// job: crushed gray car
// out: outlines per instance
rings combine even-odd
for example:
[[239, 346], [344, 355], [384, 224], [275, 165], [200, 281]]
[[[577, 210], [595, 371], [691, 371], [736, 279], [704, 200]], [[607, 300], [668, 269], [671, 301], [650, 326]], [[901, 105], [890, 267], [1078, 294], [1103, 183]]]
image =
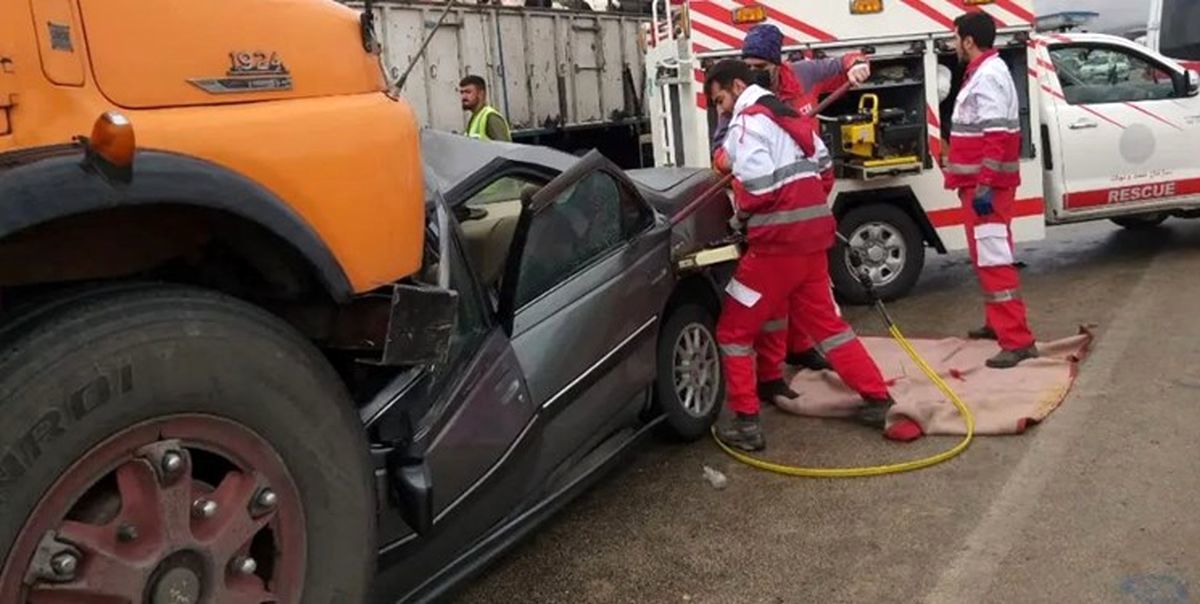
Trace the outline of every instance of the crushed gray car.
[[676, 268], [679, 258], [727, 236], [730, 207], [727, 190], [719, 175], [706, 169], [649, 169], [624, 172], [596, 152], [581, 158], [544, 148], [482, 141], [426, 130], [421, 141], [427, 166], [432, 264], [458, 296], [455, 331], [447, 361], [397, 380], [390, 403], [366, 418], [367, 429], [391, 445], [393, 492], [381, 509], [378, 603], [440, 598], [572, 498], [651, 431], [695, 441], [708, 433], [724, 399], [724, 384], [714, 332], [722, 285], [732, 267], [724, 265], [680, 273]]

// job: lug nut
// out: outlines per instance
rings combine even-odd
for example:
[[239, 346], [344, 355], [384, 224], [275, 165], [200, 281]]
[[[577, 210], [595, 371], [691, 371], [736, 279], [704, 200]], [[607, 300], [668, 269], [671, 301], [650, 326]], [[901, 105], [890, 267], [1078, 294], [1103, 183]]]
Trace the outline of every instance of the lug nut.
[[117, 531], [117, 537], [120, 542], [127, 543], [131, 542], [137, 539], [139, 535], [137, 528], [131, 524], [126, 523], [121, 525], [120, 525]]
[[51, 561], [51, 568], [57, 577], [68, 578], [73, 576], [77, 570], [79, 561], [77, 557], [71, 553], [62, 553], [53, 557]]
[[252, 557], [242, 557], [240, 556], [231, 561], [231, 570], [237, 574], [246, 575], [250, 575], [256, 572], [257, 568], [257, 563]]
[[163, 471], [168, 474], [174, 474], [182, 470], [184, 463], [184, 457], [179, 453], [174, 451], [170, 451], [163, 456], [161, 464]]
[[265, 488], [259, 492], [259, 493], [255, 500], [257, 505], [265, 509], [272, 509], [277, 503], [277, 496], [270, 488]]
[[192, 505], [193, 516], [197, 518], [212, 518], [217, 512], [219, 508], [218, 503], [212, 500], [204, 498], [197, 498]]

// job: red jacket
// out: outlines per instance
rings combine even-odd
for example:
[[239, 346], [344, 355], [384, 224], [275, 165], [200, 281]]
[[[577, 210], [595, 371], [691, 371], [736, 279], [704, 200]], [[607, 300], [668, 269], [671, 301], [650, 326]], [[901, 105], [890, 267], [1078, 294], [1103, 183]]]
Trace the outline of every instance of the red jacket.
[[798, 255], [825, 251], [833, 244], [835, 221], [827, 204], [828, 187], [831, 183], [832, 160], [823, 143], [813, 133], [812, 118], [799, 115], [761, 87], [751, 86], [741, 95], [735, 108], [725, 148], [733, 164], [735, 204], [739, 214], [745, 217], [747, 240], [751, 250], [764, 255]]
[[[863, 59], [863, 54], [858, 52], [849, 52], [839, 58], [815, 59], [783, 64], [778, 71], [779, 75], [778, 89], [774, 91], [775, 96], [790, 106], [793, 110], [802, 115], [809, 113], [819, 101], [820, 95], [832, 92], [840, 87], [848, 80], [846, 74], [855, 63]], [[729, 126], [730, 116], [719, 116], [717, 125], [714, 131], [711, 147], [715, 166], [724, 172], [723, 165], [726, 161], [721, 150]], [[813, 119], [811, 129], [820, 136], [817, 122]]]
[[993, 48], [968, 64], [963, 86], [957, 99], [953, 115], [948, 162], [944, 168], [946, 189], [960, 189], [983, 185], [995, 188], [1016, 188], [1020, 183], [1021, 125], [1019, 119], [1019, 100], [1011, 74], [1006, 64]]

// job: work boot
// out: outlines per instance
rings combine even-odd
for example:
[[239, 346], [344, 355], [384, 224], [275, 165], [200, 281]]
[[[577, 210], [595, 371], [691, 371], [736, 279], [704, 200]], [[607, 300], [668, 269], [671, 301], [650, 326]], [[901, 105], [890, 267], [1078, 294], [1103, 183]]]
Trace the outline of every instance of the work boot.
[[786, 363], [790, 366], [817, 371], [826, 370], [832, 370], [831, 366], [822, 354], [814, 348], [796, 353], [789, 353], [786, 359]]
[[759, 383], [757, 388], [757, 392], [760, 400], [765, 403], [771, 404], [775, 404], [775, 397], [781, 397], [791, 399], [797, 398], [799, 395], [791, 389], [783, 379], [778, 379], [770, 381]]
[[893, 398], [889, 396], [885, 399], [872, 399], [864, 396], [863, 401], [857, 409], [853, 419], [859, 423], [873, 428], [882, 429], [886, 428], [886, 421], [888, 412], [895, 403]]
[[980, 340], [997, 340], [998, 338], [997, 334], [990, 326], [984, 325], [983, 327], [977, 328], [969, 331], [968, 334], [969, 339]]
[[1003, 350], [999, 353], [986, 361], [986, 365], [991, 368], [1004, 369], [1014, 367], [1024, 360], [1038, 357], [1038, 351], [1034, 344], [1024, 348], [1013, 350]]
[[754, 452], [763, 450], [766, 446], [765, 437], [758, 414], [746, 415], [739, 413], [727, 426], [718, 430], [718, 438], [728, 446], [745, 451]]

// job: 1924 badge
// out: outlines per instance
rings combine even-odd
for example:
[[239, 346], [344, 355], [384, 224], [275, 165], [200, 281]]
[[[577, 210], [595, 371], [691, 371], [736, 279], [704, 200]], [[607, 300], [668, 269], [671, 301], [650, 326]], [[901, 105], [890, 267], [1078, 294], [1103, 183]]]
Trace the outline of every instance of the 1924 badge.
[[231, 65], [224, 78], [194, 78], [187, 80], [208, 93], [217, 94], [283, 91], [292, 90], [292, 79], [291, 75], [276, 52], [241, 52], [229, 53]]

